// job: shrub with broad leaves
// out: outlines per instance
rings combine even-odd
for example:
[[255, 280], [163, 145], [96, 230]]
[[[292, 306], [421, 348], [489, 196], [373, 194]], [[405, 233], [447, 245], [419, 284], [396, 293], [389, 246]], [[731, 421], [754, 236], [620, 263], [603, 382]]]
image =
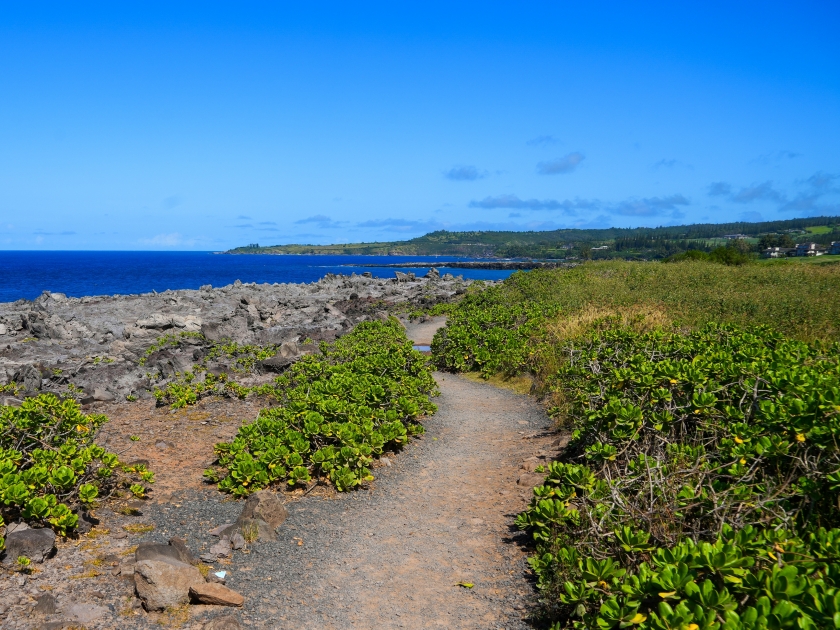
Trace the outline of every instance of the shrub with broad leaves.
[[365, 322], [332, 344], [321, 343], [319, 354], [304, 356], [270, 385], [258, 389], [259, 393], [273, 397], [278, 405], [263, 409], [255, 421], [241, 427], [233, 442], [216, 444], [217, 465], [205, 471], [205, 478], [218, 484], [221, 490], [242, 496], [273, 484], [304, 485], [317, 478], [330, 482], [341, 492], [373, 479], [370, 468], [373, 460], [387, 450], [399, 450], [412, 435], [424, 432], [419, 419], [436, 411], [429, 399], [438, 393], [426, 357], [413, 349], [400, 324], [394, 318], [384, 322]]
[[[120, 487], [128, 485], [135, 472], [122, 468], [117, 456], [94, 443], [95, 435], [108, 418], [100, 414], [84, 414], [74, 399], [61, 400], [51, 393], [25, 399], [19, 407], [6, 406], [0, 409], [0, 524], [21, 518], [31, 523], [52, 527], [61, 535], [65, 535], [77, 526], [79, 508], [92, 506], [97, 499], [109, 495]], [[0, 536], [0, 551], [5, 543]]]

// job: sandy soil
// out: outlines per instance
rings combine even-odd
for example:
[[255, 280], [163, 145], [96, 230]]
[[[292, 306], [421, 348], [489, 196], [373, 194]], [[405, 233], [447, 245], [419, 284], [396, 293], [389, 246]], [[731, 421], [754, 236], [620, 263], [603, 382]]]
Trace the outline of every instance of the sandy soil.
[[193, 489], [197, 490], [205, 487], [200, 473], [214, 461], [213, 445], [219, 442], [232, 440], [242, 423], [252, 421], [268, 402], [255, 398], [240, 400], [214, 397], [202, 399], [192, 407], [172, 411], [168, 406], [156, 407], [154, 401], [97, 405], [93, 411], [107, 415], [110, 420], [103, 427], [96, 441], [119, 455], [122, 461], [129, 462], [144, 460], [148, 462], [148, 468], [154, 471], [156, 480], [150, 496], [154, 501], [166, 501], [175, 490]]

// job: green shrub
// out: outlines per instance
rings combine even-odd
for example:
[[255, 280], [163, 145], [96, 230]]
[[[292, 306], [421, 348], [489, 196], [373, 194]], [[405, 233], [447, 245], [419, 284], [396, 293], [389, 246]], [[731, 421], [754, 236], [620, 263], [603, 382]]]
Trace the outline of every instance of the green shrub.
[[[531, 371], [554, 405], [552, 414], [574, 425], [573, 439], [562, 461], [552, 462], [528, 509], [517, 518], [518, 525], [532, 535], [537, 550], [530, 560], [542, 597], [542, 616], [556, 628], [746, 629], [840, 627], [840, 504], [840, 347], [837, 343], [840, 311], [832, 297], [838, 271], [827, 268], [814, 272], [801, 266], [715, 265], [689, 259], [674, 265], [621, 263], [589, 264], [572, 270], [519, 273], [478, 300], [464, 300], [432, 344], [436, 362], [448, 370]], [[488, 346], [502, 359], [479, 364], [470, 357]]]
[[[512, 308], [547, 309], [563, 318], [594, 308], [610, 311], [619, 308], [642, 306], [658, 309], [677, 325], [695, 328], [711, 323], [730, 323], [744, 326], [767, 325], [791, 338], [807, 341], [840, 339], [840, 302], [835, 298], [840, 281], [840, 265], [774, 265], [754, 264], [739, 266], [714, 265], [690, 260], [675, 264], [663, 264], [656, 262], [591, 262], [571, 269], [539, 270], [514, 273], [503, 283], [485, 291], [481, 298], [482, 308]], [[455, 308], [449, 319], [460, 326], [462, 309], [478, 309], [474, 301], [465, 299]]]
[[126, 478], [137, 472], [122, 470], [118, 456], [93, 443], [97, 432], [107, 418], [100, 414], [84, 415], [75, 399], [62, 400], [52, 394], [43, 394], [23, 401], [20, 407], [3, 407], [0, 411], [0, 522], [22, 518], [28, 521], [50, 526], [63, 535], [77, 526], [79, 507], [93, 505], [97, 498], [109, 495], [117, 486], [129, 484]]
[[705, 261], [734, 266], [744, 265], [753, 259], [747, 252], [732, 246], [722, 246], [716, 248], [709, 253], [697, 250], [690, 250], [673, 255], [663, 260], [663, 262]]
[[512, 302], [502, 299], [504, 288], [492, 287], [483, 292], [466, 296], [451, 313], [446, 326], [435, 335], [432, 344], [432, 351], [439, 368], [455, 372], [479, 371], [486, 377], [499, 372], [514, 374], [525, 368], [529, 355], [529, 340], [538, 332], [539, 326], [545, 319], [556, 313], [557, 307], [536, 303]]
[[687, 251], [672, 255], [662, 260], [666, 263], [675, 262], [680, 262], [690, 260], [708, 261], [710, 257], [708, 252], [697, 250], [687, 250]]
[[304, 356], [270, 386], [259, 388], [259, 393], [274, 397], [279, 405], [263, 409], [253, 423], [242, 426], [233, 442], [216, 444], [218, 466], [205, 472], [206, 479], [218, 482], [221, 490], [241, 496], [276, 483], [305, 484], [314, 476], [327, 479], [340, 491], [349, 490], [372, 478], [370, 467], [372, 461], [386, 450], [400, 449], [411, 435], [424, 431], [418, 419], [437, 410], [428, 398], [438, 393], [425, 357], [413, 349], [400, 324], [393, 318], [385, 322], [364, 322], [333, 344], [321, 343], [319, 355]]
[[[245, 398], [253, 389], [237, 383], [232, 376], [224, 373], [216, 375], [207, 371], [208, 362], [224, 357], [228, 359], [233, 359], [231, 369], [234, 374], [249, 374], [255, 369], [257, 362], [274, 356], [278, 350], [278, 346], [273, 344], [265, 346], [239, 344], [229, 340], [217, 342], [211, 342], [198, 332], [182, 332], [177, 334], [168, 334], [161, 337], [149, 347], [139, 362], [142, 366], [153, 353], [167, 347], [178, 347], [183, 344], [195, 345], [197, 343], [206, 347], [206, 351], [200, 362], [190, 371], [176, 374], [175, 379], [162, 388], [154, 386], [153, 393], [158, 405], [168, 404], [174, 409], [180, 408], [195, 404], [202, 398], [210, 396]], [[154, 379], [156, 375], [148, 374], [149, 378]]]
[[[787, 599], [767, 586], [787, 563], [761, 554], [775, 545], [787, 552], [785, 539], [814, 535], [840, 541], [838, 525], [838, 492], [840, 485], [840, 362], [837, 345], [821, 347], [788, 340], [764, 327], [745, 331], [729, 326], [710, 325], [695, 333], [635, 333], [624, 328], [597, 332], [569, 347], [569, 361], [555, 376], [554, 387], [561, 389], [575, 428], [569, 457], [587, 464], [551, 463], [545, 484], [535, 489], [532, 504], [517, 520], [538, 542], [537, 556], [532, 561], [552, 617], [599, 629], [625, 623], [646, 628], [666, 627], [680, 617], [701, 627], [730, 623], [733, 628], [767, 626], [737, 625], [736, 617], [767, 616]], [[716, 575], [708, 558], [685, 563], [684, 554], [727, 555], [734, 544], [732, 565], [742, 582], [735, 583], [722, 568]], [[695, 589], [709, 589], [732, 605], [709, 620]], [[681, 572], [680, 589], [663, 587], [655, 571]], [[809, 628], [803, 603], [786, 615]], [[605, 571], [601, 588], [592, 588], [593, 561]], [[826, 583], [832, 598], [836, 592], [833, 578]], [[760, 598], [767, 588], [771, 590], [766, 607]], [[658, 582], [663, 596], [650, 592]], [[740, 541], [745, 535], [760, 542]], [[784, 579], [798, 574], [791, 568]]]

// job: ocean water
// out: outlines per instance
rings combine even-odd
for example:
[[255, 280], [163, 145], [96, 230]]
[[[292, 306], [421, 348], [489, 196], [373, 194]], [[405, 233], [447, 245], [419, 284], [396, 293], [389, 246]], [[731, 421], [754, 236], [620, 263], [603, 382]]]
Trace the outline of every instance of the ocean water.
[[[183, 289], [197, 289], [202, 285], [224, 286], [238, 279], [243, 282], [296, 283], [316, 281], [328, 273], [347, 274], [369, 271], [376, 277], [393, 278], [397, 269], [353, 266], [363, 264], [387, 264], [413, 262], [428, 262], [428, 267], [402, 268], [423, 275], [430, 267], [445, 261], [470, 260], [456, 257], [377, 256], [221, 255], [208, 252], [152, 252], [0, 251], [0, 303], [22, 298], [33, 299], [46, 290], [76, 297], [95, 295], [126, 294]], [[511, 271], [452, 269], [440, 271], [475, 279], [491, 280], [506, 278]]]

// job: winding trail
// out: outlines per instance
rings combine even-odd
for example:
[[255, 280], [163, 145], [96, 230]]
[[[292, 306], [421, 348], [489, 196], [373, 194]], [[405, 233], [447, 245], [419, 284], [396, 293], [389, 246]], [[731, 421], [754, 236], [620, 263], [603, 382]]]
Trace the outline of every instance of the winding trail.
[[[516, 485], [521, 463], [538, 448], [535, 438], [522, 439], [546, 428], [546, 417], [525, 397], [453, 376], [437, 375], [441, 390], [440, 411], [430, 423], [423, 445], [398, 458], [397, 471], [375, 489], [371, 501], [361, 502], [342, 519], [343, 533], [331, 544], [331, 566], [311, 584], [313, 597], [331, 602], [328, 609], [288, 611], [288, 617], [298, 627], [408, 628], [466, 628], [523, 627], [521, 619], [529, 601], [530, 588], [523, 575], [523, 554], [511, 527], [514, 516], [526, 503], [531, 490]], [[461, 581], [475, 584], [472, 589], [456, 586]]]
[[[246, 595], [245, 609], [238, 614], [246, 626], [269, 628], [482, 628], [528, 628], [524, 619], [535, 596], [526, 575], [524, 536], [513, 527], [515, 515], [527, 505], [534, 480], [521, 466], [533, 468], [542, 458], [554, 455], [559, 441], [544, 413], [531, 398], [454, 375], [436, 374], [441, 392], [438, 413], [425, 421], [426, 435], [412, 441], [405, 451], [375, 472], [377, 478], [370, 489], [331, 497], [310, 496], [287, 505], [291, 514], [279, 531], [278, 542], [254, 544], [249, 554], [237, 553], [228, 569], [228, 586]], [[149, 514], [158, 524], [156, 535], [195, 535], [198, 522], [207, 529], [237, 515], [238, 503], [221, 503], [217, 492], [179, 498], [179, 514], [190, 517], [180, 525], [170, 516]], [[197, 611], [196, 622], [225, 612], [209, 609]], [[472, 589], [456, 585], [459, 581], [475, 584]], [[213, 539], [203, 535], [205, 546]], [[523, 486], [516, 482], [524, 473]]]
[[[279, 529], [277, 541], [255, 543], [245, 553], [236, 551], [230, 561], [219, 561], [213, 570], [227, 570], [227, 585], [245, 596], [244, 609], [234, 611], [207, 606], [191, 606], [184, 628], [199, 630], [212, 618], [233, 614], [247, 628], [357, 629], [435, 628], [524, 630], [535, 596], [526, 561], [527, 537], [513, 526], [515, 517], [526, 506], [540, 477], [532, 472], [537, 465], [553, 458], [566, 441], [553, 430], [551, 422], [533, 398], [460, 376], [435, 373], [441, 394], [436, 400], [439, 412], [424, 421], [426, 434], [412, 440], [400, 454], [381, 459], [374, 473], [376, 478], [367, 489], [340, 494], [318, 488], [307, 497], [288, 497], [289, 517]], [[242, 504], [210, 487], [183, 487], [160, 501], [143, 508], [142, 521], [154, 524], [154, 531], [128, 540], [102, 538], [102, 551], [116, 552], [141, 540], [165, 541], [172, 536], [182, 536], [193, 550], [202, 554], [217, 540], [208, 534], [213, 527], [236, 520]], [[95, 628], [154, 628], [165, 619], [137, 612], [99, 624]], [[109, 590], [131, 602], [132, 577], [110, 580]], [[441, 321], [406, 330], [415, 343], [427, 342]], [[109, 514], [114, 524], [132, 518]]]

